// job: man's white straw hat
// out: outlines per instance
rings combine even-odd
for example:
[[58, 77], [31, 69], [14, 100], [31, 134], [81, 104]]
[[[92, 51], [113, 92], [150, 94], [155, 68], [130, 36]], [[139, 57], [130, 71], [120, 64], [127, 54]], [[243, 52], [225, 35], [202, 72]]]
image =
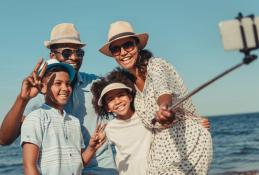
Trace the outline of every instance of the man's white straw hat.
[[49, 47], [54, 44], [59, 44], [68, 43], [81, 45], [82, 47], [85, 46], [85, 43], [82, 43], [80, 39], [80, 34], [76, 28], [74, 24], [70, 23], [62, 23], [55, 26], [54, 27], [51, 32], [50, 39], [50, 40], [44, 42], [44, 44], [47, 48], [51, 48]]

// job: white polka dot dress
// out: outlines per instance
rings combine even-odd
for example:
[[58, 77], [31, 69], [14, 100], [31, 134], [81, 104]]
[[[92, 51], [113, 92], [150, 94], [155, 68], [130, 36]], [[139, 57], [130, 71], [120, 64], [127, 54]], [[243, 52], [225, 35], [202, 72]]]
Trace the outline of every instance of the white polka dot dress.
[[137, 90], [136, 97], [134, 103], [136, 111], [141, 118], [145, 126], [154, 130], [154, 135], [149, 156], [148, 175], [180, 175], [185, 174], [196, 175], [207, 175], [209, 167], [212, 160], [212, 143], [211, 136], [207, 129], [203, 128], [200, 123], [200, 117], [195, 117], [198, 116], [195, 108], [190, 99], [185, 101], [183, 104], [183, 111], [176, 114], [178, 122], [171, 127], [166, 129], [163, 128], [158, 122], [152, 126], [151, 121], [154, 117], [155, 113], [158, 109], [157, 100], [160, 95], [165, 94], [173, 94], [179, 98], [183, 97], [187, 94], [187, 90], [181, 78], [172, 65], [168, 64], [165, 60], [158, 58], [151, 58], [147, 68], [147, 75], [143, 91], [141, 92]]

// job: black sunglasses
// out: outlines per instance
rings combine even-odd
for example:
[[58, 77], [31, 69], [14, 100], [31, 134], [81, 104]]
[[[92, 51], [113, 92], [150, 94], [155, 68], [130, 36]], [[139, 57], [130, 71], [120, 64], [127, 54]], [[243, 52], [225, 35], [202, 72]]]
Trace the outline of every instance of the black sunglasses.
[[109, 49], [113, 56], [117, 56], [120, 55], [121, 51], [121, 47], [122, 48], [126, 51], [129, 52], [133, 50], [135, 46], [136, 45], [134, 41], [128, 41], [124, 43], [119, 46], [114, 46], [110, 45]]
[[62, 50], [62, 52], [57, 51], [53, 51], [54, 53], [58, 53], [62, 55], [64, 57], [62, 58], [69, 59], [69, 56], [70, 58], [72, 54], [76, 54], [77, 57], [82, 58], [83, 58], [84, 54], [84, 50], [80, 49], [74, 50], [69, 49], [66, 49]]

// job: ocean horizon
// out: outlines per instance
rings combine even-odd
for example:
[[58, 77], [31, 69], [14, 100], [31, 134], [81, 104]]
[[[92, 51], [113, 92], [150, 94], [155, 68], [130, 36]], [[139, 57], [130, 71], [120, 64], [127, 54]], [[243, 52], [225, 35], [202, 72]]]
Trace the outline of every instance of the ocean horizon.
[[[209, 175], [220, 175], [233, 174], [233, 172], [243, 172], [255, 170], [259, 170], [259, 112], [252, 113], [232, 114], [225, 115], [213, 116], [208, 116], [211, 126], [211, 133], [213, 141], [213, 161], [210, 168]], [[22, 152], [21, 148], [19, 144], [21, 138], [18, 138], [14, 143], [8, 146], [0, 146], [0, 174], [7, 175], [15, 175], [23, 173], [22, 158]]]

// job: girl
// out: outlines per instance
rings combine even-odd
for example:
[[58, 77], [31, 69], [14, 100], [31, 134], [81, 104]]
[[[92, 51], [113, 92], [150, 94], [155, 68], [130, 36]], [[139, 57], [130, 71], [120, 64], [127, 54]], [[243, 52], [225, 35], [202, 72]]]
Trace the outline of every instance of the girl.
[[107, 116], [111, 113], [114, 114], [115, 118], [107, 124], [105, 131], [108, 139], [111, 143], [115, 145], [116, 153], [115, 161], [120, 175], [145, 175], [147, 170], [147, 158], [150, 147], [152, 136], [150, 129], [145, 128], [140, 119], [134, 111], [133, 101], [135, 92], [134, 85], [128, 78], [125, 74], [126, 72], [120, 69], [118, 69], [110, 73], [107, 77], [103, 78], [98, 81], [94, 83], [91, 89], [94, 97], [93, 102], [94, 107], [98, 115], [103, 116]]

